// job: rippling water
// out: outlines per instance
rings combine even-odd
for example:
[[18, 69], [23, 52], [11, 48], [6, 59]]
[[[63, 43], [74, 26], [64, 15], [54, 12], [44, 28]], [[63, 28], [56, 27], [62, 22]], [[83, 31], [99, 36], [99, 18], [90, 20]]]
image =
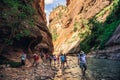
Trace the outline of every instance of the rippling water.
[[92, 58], [88, 58], [88, 65], [87, 63], [88, 68], [86, 73], [86, 77], [83, 77], [81, 73], [81, 69], [80, 69], [78, 64], [77, 61], [77, 57], [69, 56], [68, 59], [68, 67], [67, 67], [63, 70], [62, 70], [58, 67], [57, 66], [58, 70], [58, 71], [56, 75], [55, 76], [54, 80], [120, 80], [120, 61], [115, 61], [104, 59], [98, 59]]
[[89, 58], [88, 61], [88, 71], [91, 77], [91, 79], [96, 80], [120, 80], [120, 61], [115, 61], [104, 59], [99, 59]]

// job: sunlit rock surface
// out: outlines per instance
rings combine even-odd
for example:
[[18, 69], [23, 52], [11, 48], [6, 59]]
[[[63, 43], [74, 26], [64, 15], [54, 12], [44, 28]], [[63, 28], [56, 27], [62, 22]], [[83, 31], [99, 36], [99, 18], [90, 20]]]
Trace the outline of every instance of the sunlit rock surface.
[[[91, 19], [95, 16], [104, 8], [110, 5], [111, 2], [108, 0], [103, 0], [105, 1], [101, 0], [97, 1], [93, 0], [67, 0], [66, 4], [68, 5], [66, 6], [60, 6], [60, 5], [54, 9], [53, 10], [50, 14], [49, 21], [50, 22], [49, 27], [52, 34], [54, 45], [54, 52], [55, 54], [59, 54], [60, 52], [65, 53], [75, 53], [79, 51], [80, 49], [79, 43], [83, 40], [84, 40], [84, 39], [87, 34], [91, 34], [91, 32], [88, 26], [86, 25], [88, 24], [90, 19]], [[99, 18], [99, 17], [97, 18], [101, 20], [101, 18], [105, 20], [108, 15], [109, 10], [105, 16]], [[81, 35], [83, 34], [85, 33], [85, 35]]]

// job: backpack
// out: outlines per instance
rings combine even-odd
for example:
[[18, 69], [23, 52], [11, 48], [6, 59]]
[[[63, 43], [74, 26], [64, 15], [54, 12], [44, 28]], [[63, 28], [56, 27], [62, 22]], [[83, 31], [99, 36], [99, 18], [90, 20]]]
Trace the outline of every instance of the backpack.
[[61, 61], [64, 62], [65, 60], [65, 56], [61, 56]]
[[34, 55], [33, 57], [35, 61], [39, 60], [39, 56], [38, 55]]
[[39, 56], [37, 54], [36, 59], [37, 60], [39, 60]]

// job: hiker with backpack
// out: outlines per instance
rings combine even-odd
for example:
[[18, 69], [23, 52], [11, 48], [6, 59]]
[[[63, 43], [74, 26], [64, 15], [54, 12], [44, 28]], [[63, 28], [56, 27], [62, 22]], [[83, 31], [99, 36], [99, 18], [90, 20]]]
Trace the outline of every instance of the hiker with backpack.
[[64, 54], [65, 59], [64, 63], [68, 68], [67, 58], [66, 54]]
[[49, 59], [49, 54], [47, 53], [45, 53], [45, 61], [46, 63]]
[[62, 53], [60, 57], [61, 63], [61, 68], [64, 69], [65, 57]]
[[34, 59], [33, 66], [36, 66], [37, 68], [39, 57], [36, 53], [33, 55], [33, 61]]
[[60, 55], [57, 55], [57, 64], [59, 67], [60, 61]]
[[23, 51], [23, 54], [21, 56], [21, 64], [22, 66], [25, 65], [26, 57], [26, 55]]
[[49, 55], [49, 58], [50, 68], [52, 64], [52, 55]]
[[85, 72], [87, 69], [86, 56], [84, 52], [82, 50], [78, 55], [78, 65], [80, 66], [82, 73], [83, 76], [85, 76]]

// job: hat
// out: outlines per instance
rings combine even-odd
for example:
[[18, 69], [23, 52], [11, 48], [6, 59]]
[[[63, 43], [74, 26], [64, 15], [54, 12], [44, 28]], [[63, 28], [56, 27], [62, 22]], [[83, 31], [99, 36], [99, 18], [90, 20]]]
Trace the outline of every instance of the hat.
[[34, 56], [38, 54], [35, 54], [37, 53], [33, 54]]
[[81, 51], [81, 54], [84, 54], [84, 51]]

